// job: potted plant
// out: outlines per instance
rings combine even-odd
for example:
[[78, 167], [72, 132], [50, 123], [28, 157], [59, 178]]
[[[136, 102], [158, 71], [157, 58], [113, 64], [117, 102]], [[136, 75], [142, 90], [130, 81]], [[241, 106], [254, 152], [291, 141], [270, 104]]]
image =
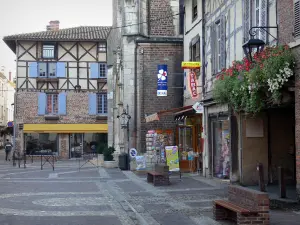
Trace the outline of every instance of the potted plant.
[[105, 148], [104, 148], [103, 152], [104, 160], [103, 167], [108, 168], [114, 168], [118, 167], [117, 164], [117, 163], [114, 159], [113, 155], [115, 151], [116, 151], [114, 147], [107, 147]]
[[98, 158], [100, 165], [103, 165], [104, 159], [103, 152], [106, 147], [107, 149], [107, 144], [105, 143], [100, 143], [97, 145], [97, 149], [96, 149], [98, 156]]

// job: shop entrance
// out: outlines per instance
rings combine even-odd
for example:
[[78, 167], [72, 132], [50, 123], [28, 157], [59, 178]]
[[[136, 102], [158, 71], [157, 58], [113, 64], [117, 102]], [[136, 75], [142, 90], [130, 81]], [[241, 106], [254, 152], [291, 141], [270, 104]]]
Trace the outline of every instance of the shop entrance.
[[70, 134], [70, 146], [69, 157], [72, 158], [80, 158], [83, 153], [83, 134], [81, 133], [73, 133], [75, 134]]
[[227, 117], [226, 119], [224, 118], [225, 119], [213, 120], [211, 122], [212, 152], [211, 150], [212, 155], [211, 160], [212, 158], [212, 173], [214, 177], [224, 179], [229, 179], [230, 177], [230, 142], [229, 123]]

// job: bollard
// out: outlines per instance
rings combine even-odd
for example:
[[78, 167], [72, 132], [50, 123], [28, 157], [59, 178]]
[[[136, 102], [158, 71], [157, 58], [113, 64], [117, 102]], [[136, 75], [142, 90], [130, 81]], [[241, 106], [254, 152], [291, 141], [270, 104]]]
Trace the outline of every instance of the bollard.
[[263, 165], [262, 163], [258, 163], [257, 168], [259, 179], [259, 188], [261, 192], [266, 192], [266, 189], [264, 181], [264, 176]]
[[279, 194], [280, 198], [286, 198], [286, 186], [284, 174], [284, 168], [282, 167], [278, 167], [278, 173], [279, 189]]

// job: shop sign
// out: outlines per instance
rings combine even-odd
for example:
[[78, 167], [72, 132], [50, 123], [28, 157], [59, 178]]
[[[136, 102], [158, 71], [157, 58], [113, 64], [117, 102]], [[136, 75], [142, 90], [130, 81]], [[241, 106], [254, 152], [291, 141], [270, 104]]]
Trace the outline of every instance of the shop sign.
[[137, 171], [141, 170], [145, 170], [146, 168], [146, 160], [145, 156], [137, 156], [135, 157], [136, 161], [136, 169]]
[[169, 171], [180, 171], [179, 162], [179, 157], [178, 146], [165, 146], [165, 150], [166, 156], [167, 165], [169, 166]]
[[199, 102], [196, 103], [192, 106], [194, 110], [195, 110], [197, 114], [199, 114], [203, 113], [204, 109], [203, 110], [203, 105]]
[[197, 85], [197, 80], [196, 73], [193, 71], [192, 70], [189, 74], [188, 78], [189, 82], [188, 80], [190, 92], [192, 98], [197, 98], [198, 96], [197, 89], [198, 83]]
[[181, 66], [182, 66], [183, 69], [200, 69], [201, 65], [201, 62], [182, 62]]
[[154, 121], [159, 120], [159, 117], [157, 113], [155, 113], [150, 115], [146, 117], [145, 116], [146, 123]]
[[157, 68], [158, 71], [157, 76], [157, 96], [167, 96], [167, 92], [168, 88], [167, 84], [168, 78], [168, 70], [167, 65], [158, 65]]

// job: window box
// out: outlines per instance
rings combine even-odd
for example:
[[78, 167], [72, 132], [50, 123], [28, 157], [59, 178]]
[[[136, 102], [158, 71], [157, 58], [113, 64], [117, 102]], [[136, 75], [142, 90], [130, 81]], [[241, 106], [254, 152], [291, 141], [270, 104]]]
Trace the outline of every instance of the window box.
[[44, 116], [45, 120], [59, 120], [59, 116], [57, 115], [46, 115]]

